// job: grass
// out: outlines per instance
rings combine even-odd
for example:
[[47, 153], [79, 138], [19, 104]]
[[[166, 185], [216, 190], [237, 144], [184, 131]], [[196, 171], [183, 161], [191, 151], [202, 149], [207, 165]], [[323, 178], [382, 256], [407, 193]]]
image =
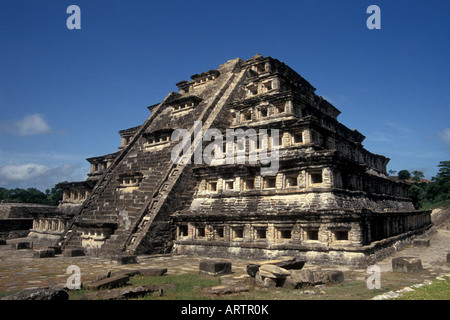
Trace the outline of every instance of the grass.
[[215, 286], [220, 284], [220, 278], [206, 275], [192, 274], [183, 274], [181, 275], [171, 275], [159, 277], [148, 277], [138, 276], [131, 279], [129, 283], [132, 285], [149, 285], [149, 284], [162, 286], [164, 293], [162, 297], [149, 296], [142, 299], [145, 300], [191, 300], [212, 299], [203, 293], [202, 295], [202, 289], [205, 288]]
[[[203, 288], [215, 286], [220, 284], [220, 278], [206, 275], [192, 274], [184, 274], [182, 275], [170, 275], [155, 277], [136, 276], [131, 278], [128, 284], [132, 286], [153, 285], [158, 285], [163, 287], [163, 296], [161, 297], [150, 295], [144, 297], [138, 300], [192, 300], [211, 299], [213, 298], [201, 292]], [[82, 289], [69, 292], [69, 300], [78, 300], [85, 294], [92, 291]]]
[[450, 206], [450, 201], [449, 199], [438, 202], [432, 203], [425, 201], [422, 204], [420, 208], [420, 210], [431, 210], [436, 209], [442, 207]]
[[432, 284], [415, 289], [413, 292], [409, 292], [402, 295], [398, 300], [450, 300], [450, 277], [445, 277], [444, 280], [433, 280]]
[[[251, 289], [247, 292], [219, 296], [206, 294], [204, 289], [220, 284], [220, 278], [206, 275], [195, 274], [170, 275], [155, 277], [134, 276], [130, 279], [129, 284], [133, 286], [148, 285], [157, 285], [163, 288], [163, 296], [148, 295], [138, 300], [367, 300], [384, 293], [398, 290], [411, 285], [421, 283], [426, 279], [430, 279], [429, 274], [425, 273], [414, 274], [386, 272], [381, 275], [381, 289], [371, 290], [367, 288], [365, 278], [358, 273], [348, 272], [344, 282], [324, 285], [318, 287], [306, 286], [300, 289], [274, 288], [264, 288], [253, 285], [250, 279], [245, 280]], [[450, 277], [443, 281], [434, 280], [432, 285], [422, 287], [417, 289], [413, 292], [402, 295], [398, 300], [425, 300], [450, 299]], [[90, 290], [76, 290], [69, 293], [69, 300], [77, 300]]]

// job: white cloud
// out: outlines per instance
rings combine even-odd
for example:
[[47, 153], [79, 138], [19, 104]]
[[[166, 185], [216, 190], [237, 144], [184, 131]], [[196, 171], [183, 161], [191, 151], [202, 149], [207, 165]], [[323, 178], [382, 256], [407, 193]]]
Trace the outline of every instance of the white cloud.
[[29, 164], [19, 165], [8, 165], [0, 168], [0, 181], [11, 182], [20, 182], [29, 180], [33, 180], [40, 177], [47, 175], [51, 169], [48, 166], [30, 163]]
[[440, 132], [438, 132], [439, 137], [446, 147], [450, 149], [450, 128], [447, 128]]
[[51, 129], [41, 114], [33, 114], [25, 116], [22, 120], [13, 123], [16, 129], [19, 136], [24, 136], [44, 134], [50, 133]]
[[53, 187], [57, 183], [64, 181], [77, 181], [84, 180], [86, 176], [86, 173], [80, 173], [80, 166], [76, 164], [65, 164], [56, 167], [52, 167], [45, 165], [33, 163], [26, 163], [28, 164], [12, 165], [11, 164], [0, 167], [0, 186], [6, 188], [24, 188], [35, 187], [41, 190]]
[[51, 128], [46, 121], [42, 114], [37, 113], [35, 114], [26, 115], [23, 119], [11, 122], [0, 123], [0, 131], [10, 133], [19, 136], [30, 136], [34, 135], [47, 134], [52, 132]]

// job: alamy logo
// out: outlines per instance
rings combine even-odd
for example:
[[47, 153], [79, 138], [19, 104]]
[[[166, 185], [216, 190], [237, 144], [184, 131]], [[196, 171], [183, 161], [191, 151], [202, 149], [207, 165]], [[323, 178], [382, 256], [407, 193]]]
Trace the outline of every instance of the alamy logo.
[[81, 288], [81, 271], [79, 267], [75, 265], [69, 265], [66, 271], [66, 274], [70, 274], [66, 282], [66, 287], [71, 290], [77, 290]]
[[380, 289], [381, 287], [381, 271], [380, 267], [376, 265], [372, 265], [367, 268], [366, 273], [370, 274], [366, 281], [367, 288], [371, 290], [376, 289]]
[[67, 28], [70, 30], [77, 29], [81, 29], [81, 11], [79, 6], [75, 5], [71, 5], [67, 8], [66, 13], [71, 14], [67, 19], [66, 24]]
[[366, 22], [366, 25], [369, 30], [377, 29], [381, 29], [381, 10], [379, 6], [375, 5], [371, 5], [367, 8], [366, 12], [367, 14], [371, 14], [368, 18]]
[[[261, 175], [271, 175], [276, 174], [279, 168], [279, 129], [270, 129], [270, 136], [267, 129], [260, 129], [257, 131], [251, 128], [246, 130], [240, 129], [227, 129], [225, 133], [225, 140], [222, 132], [217, 129], [209, 129], [203, 132], [201, 121], [195, 121], [194, 126], [193, 142], [192, 144], [191, 133], [186, 129], [177, 129], [172, 133], [171, 140], [176, 141], [181, 140], [173, 149], [171, 153], [171, 159], [174, 164], [205, 164], [209, 165], [230, 164], [252, 164], [261, 166]], [[210, 143], [203, 149], [204, 142]]]

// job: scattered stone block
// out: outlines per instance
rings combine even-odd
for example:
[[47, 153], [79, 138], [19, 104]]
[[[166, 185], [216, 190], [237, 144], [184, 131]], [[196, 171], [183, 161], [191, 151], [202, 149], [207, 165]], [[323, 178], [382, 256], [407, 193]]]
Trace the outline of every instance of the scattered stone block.
[[294, 283], [295, 283], [295, 287], [300, 287], [304, 285], [313, 285], [314, 283], [314, 275], [312, 271], [308, 269], [303, 269], [305, 270], [295, 270], [291, 272], [291, 277], [290, 281]]
[[314, 279], [312, 284], [314, 285], [323, 284], [329, 282], [329, 277], [328, 273], [321, 270], [316, 270], [312, 271]]
[[308, 261], [300, 259], [299, 259], [295, 257], [284, 257], [280, 262], [276, 263], [271, 263], [279, 267], [289, 270], [298, 270], [302, 269], [305, 264]]
[[259, 264], [255, 264], [252, 263], [248, 264], [247, 263], [246, 269], [247, 273], [253, 278], [254, 278], [259, 270], [260, 265]]
[[115, 275], [117, 276], [113, 276], [95, 282], [89, 283], [85, 283], [83, 284], [83, 288], [91, 290], [95, 290], [110, 289], [120, 287], [126, 285], [129, 280], [129, 276], [125, 275]]
[[282, 257], [279, 259], [275, 260], [271, 260], [259, 262], [254, 262], [247, 264], [246, 270], [248, 274], [252, 277], [255, 277], [257, 272], [258, 272], [260, 267], [263, 265], [268, 265], [266, 264], [274, 265], [281, 268], [288, 270], [301, 270], [306, 262], [306, 260], [299, 259], [294, 257]]
[[430, 240], [428, 239], [414, 239], [412, 243], [414, 247], [429, 247], [430, 245]]
[[263, 285], [265, 288], [276, 287], [277, 285], [277, 279], [271, 278], [263, 278]]
[[33, 247], [33, 242], [16, 242], [18, 243], [13, 243], [11, 244], [11, 248], [16, 250], [27, 249], [32, 249]]
[[205, 290], [204, 292], [208, 294], [222, 295], [227, 294], [237, 293], [244, 292], [248, 292], [250, 288], [246, 285], [220, 285]]
[[97, 276], [95, 279], [98, 281], [109, 278], [113, 276], [125, 276], [132, 277], [137, 275], [148, 276], [162, 276], [167, 273], [167, 268], [161, 268], [154, 267], [150, 268], [141, 269], [129, 270], [123, 270], [115, 272], [113, 272], [110, 270]]
[[274, 265], [268, 264], [264, 265], [262, 265], [259, 269], [260, 275], [263, 277], [275, 279], [280, 278], [285, 278], [288, 276], [290, 276], [290, 272], [283, 268]]
[[289, 276], [288, 276], [283, 283], [282, 287], [288, 289], [296, 289], [300, 287], [301, 285], [294, 280], [293, 277]]
[[401, 272], [412, 273], [419, 272], [423, 270], [422, 264], [420, 259], [416, 257], [398, 257], [392, 259], [392, 266], [393, 272]]
[[145, 269], [141, 269], [139, 270], [141, 275], [144, 276], [162, 276], [167, 273], [167, 268], [149, 268]]
[[144, 285], [146, 286], [141, 286], [122, 288], [113, 289], [105, 291], [99, 291], [86, 294], [82, 296], [80, 300], [115, 300], [135, 298], [141, 297], [151, 294], [149, 295], [163, 296], [163, 290], [160, 286], [154, 285]]
[[35, 250], [33, 253], [33, 258], [44, 258], [55, 257], [55, 251], [52, 249], [43, 249], [39, 250]]
[[324, 271], [326, 272], [328, 276], [329, 282], [336, 283], [345, 281], [344, 280], [344, 274], [342, 271], [336, 270], [330, 270], [328, 271]]
[[62, 250], [61, 246], [49, 246], [48, 249], [53, 249], [55, 254], [62, 254]]
[[0, 300], [68, 300], [69, 298], [68, 293], [63, 289], [59, 288], [43, 287], [44, 288], [27, 289], [19, 292], [13, 295], [7, 296]]
[[232, 272], [232, 266], [231, 262], [224, 261], [206, 260], [205, 260], [200, 262], [199, 267], [200, 272], [212, 275], [220, 275], [231, 274]]
[[135, 255], [116, 255], [118, 256], [113, 256], [111, 260], [119, 265], [134, 264], [138, 263], [137, 262], [137, 256]]
[[84, 250], [82, 249], [76, 248], [78, 249], [65, 249], [63, 253], [63, 256], [66, 257], [70, 257], [85, 256]]
[[256, 283], [264, 287], [282, 287], [287, 279], [290, 275], [290, 272], [282, 268], [272, 265], [265, 265], [260, 267], [255, 277]]
[[329, 270], [325, 271], [319, 270], [303, 269], [301, 270], [292, 270], [290, 276], [286, 278], [286, 280], [283, 285], [283, 287], [292, 288], [300, 288], [306, 285], [316, 285], [328, 283], [330, 282], [335, 283], [344, 281], [344, 275], [342, 271], [336, 270]]

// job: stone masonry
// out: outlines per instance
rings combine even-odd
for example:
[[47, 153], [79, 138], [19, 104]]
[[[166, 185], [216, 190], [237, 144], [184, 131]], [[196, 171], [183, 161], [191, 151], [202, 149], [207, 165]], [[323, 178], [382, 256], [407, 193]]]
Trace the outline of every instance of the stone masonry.
[[[191, 76], [191, 80], [177, 83], [179, 92], [170, 92], [163, 101], [148, 107], [150, 115], [142, 125], [120, 131], [121, 145], [118, 151], [104, 156], [89, 158], [91, 172], [87, 181], [66, 184], [65, 202], [76, 202], [77, 211], [59, 241], [64, 248], [82, 248], [88, 253], [100, 255], [174, 253], [220, 257], [269, 258], [285, 255], [294, 256], [315, 263], [348, 264], [364, 264], [382, 258], [392, 250], [392, 245], [421, 233], [431, 226], [430, 211], [416, 211], [407, 195], [408, 185], [390, 180], [385, 172], [389, 158], [368, 152], [362, 144], [365, 137], [357, 131], [348, 128], [338, 121], [339, 110], [314, 92], [315, 88], [287, 65], [273, 58], [257, 55], [248, 60], [234, 59], [213, 70]], [[193, 151], [182, 162], [174, 161], [173, 153], [182, 149]], [[198, 140], [199, 133], [214, 132], [214, 139], [210, 137]], [[213, 159], [208, 163], [197, 156], [211, 155]], [[188, 139], [179, 137], [179, 129], [186, 131]], [[270, 156], [269, 161], [258, 156], [266, 153]], [[228, 130], [238, 135], [229, 140]]]

